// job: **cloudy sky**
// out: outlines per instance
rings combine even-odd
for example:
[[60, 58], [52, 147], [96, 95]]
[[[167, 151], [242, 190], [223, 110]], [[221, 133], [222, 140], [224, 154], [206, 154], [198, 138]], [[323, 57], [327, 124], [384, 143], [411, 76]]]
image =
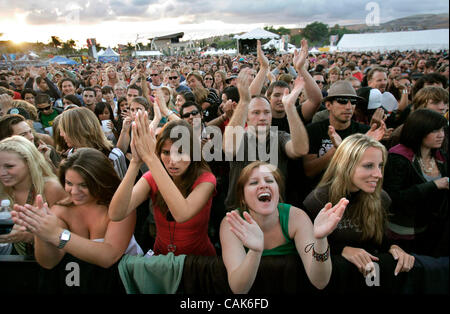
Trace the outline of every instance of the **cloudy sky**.
[[190, 0], [69, 0], [65, 1], [55, 0], [0, 0], [0, 31], [3, 35], [0, 40], [6, 40], [36, 42], [49, 42], [50, 36], [59, 36], [63, 41], [74, 38], [79, 48], [86, 44], [86, 38], [96, 38], [98, 43], [104, 46], [131, 43], [137, 41], [147, 43], [147, 38], [179, 32], [186, 33], [182, 40], [197, 39], [217, 35], [242, 32], [269, 25], [291, 27], [302, 27], [314, 21], [319, 21], [331, 25], [338, 24], [343, 25], [365, 23], [368, 15], [377, 13], [374, 7], [379, 8], [379, 18], [381, 23], [397, 18], [418, 14], [448, 13], [449, 5], [447, 0], [424, 1], [420, 0], [380, 0], [376, 1], [358, 0]]

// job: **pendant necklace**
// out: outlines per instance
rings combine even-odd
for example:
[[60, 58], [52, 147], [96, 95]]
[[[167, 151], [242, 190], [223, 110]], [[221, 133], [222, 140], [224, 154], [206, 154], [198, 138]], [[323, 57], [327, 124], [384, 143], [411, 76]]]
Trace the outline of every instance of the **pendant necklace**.
[[168, 221], [169, 227], [169, 232], [170, 244], [167, 245], [167, 248], [168, 252], [172, 252], [172, 253], [176, 251], [176, 245], [174, 243], [174, 238], [176, 225], [176, 221], [174, 221], [173, 230], [173, 232], [171, 232], [171, 223], [172, 222]]

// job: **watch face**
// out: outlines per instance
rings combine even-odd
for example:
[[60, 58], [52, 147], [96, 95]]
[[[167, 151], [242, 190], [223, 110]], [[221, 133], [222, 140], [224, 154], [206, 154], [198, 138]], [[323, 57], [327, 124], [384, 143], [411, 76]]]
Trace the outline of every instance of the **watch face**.
[[70, 232], [66, 230], [62, 233], [61, 238], [61, 240], [66, 241], [68, 241], [70, 238]]

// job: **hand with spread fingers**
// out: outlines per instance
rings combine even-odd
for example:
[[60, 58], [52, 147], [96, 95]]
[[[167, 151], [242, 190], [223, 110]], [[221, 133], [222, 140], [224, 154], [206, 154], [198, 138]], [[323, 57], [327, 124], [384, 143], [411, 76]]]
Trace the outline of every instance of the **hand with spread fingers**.
[[314, 237], [317, 239], [322, 239], [326, 237], [333, 232], [336, 227], [341, 219], [346, 208], [349, 202], [347, 199], [343, 198], [333, 207], [331, 203], [327, 203], [323, 209], [319, 213], [315, 218], [313, 227], [314, 229]]
[[230, 225], [230, 229], [235, 235], [242, 243], [247, 248], [257, 252], [262, 252], [264, 248], [264, 235], [261, 229], [248, 212], [243, 213], [245, 220], [239, 215], [238, 211], [235, 210], [226, 214], [226, 220]]
[[394, 259], [398, 261], [393, 275], [397, 276], [399, 272], [408, 272], [414, 267], [415, 257], [406, 253], [406, 252], [402, 250], [399, 246], [395, 245], [392, 245], [389, 250], [389, 254], [390, 252], [394, 258]]

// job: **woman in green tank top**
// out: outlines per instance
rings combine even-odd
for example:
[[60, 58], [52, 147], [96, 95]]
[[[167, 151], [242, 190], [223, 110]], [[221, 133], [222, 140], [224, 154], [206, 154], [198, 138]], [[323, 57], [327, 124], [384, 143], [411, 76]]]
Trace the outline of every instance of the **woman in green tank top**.
[[283, 187], [283, 181], [279, 170], [264, 162], [255, 161], [243, 169], [236, 185], [236, 197], [239, 209], [228, 213], [221, 223], [220, 234], [223, 261], [227, 270], [230, 288], [235, 293], [247, 293], [254, 283], [261, 257], [267, 255], [276, 255], [299, 254], [311, 283], [319, 289], [324, 289], [330, 280], [332, 266], [329, 257], [329, 247], [326, 237], [334, 230], [341, 218], [348, 203], [344, 197], [333, 207], [329, 202], [317, 216], [313, 224], [304, 211], [291, 205], [280, 203]]

